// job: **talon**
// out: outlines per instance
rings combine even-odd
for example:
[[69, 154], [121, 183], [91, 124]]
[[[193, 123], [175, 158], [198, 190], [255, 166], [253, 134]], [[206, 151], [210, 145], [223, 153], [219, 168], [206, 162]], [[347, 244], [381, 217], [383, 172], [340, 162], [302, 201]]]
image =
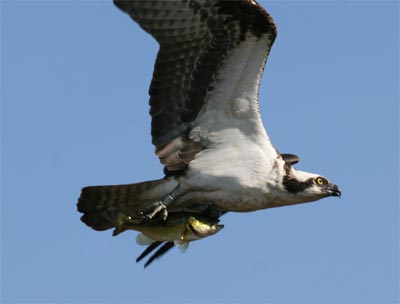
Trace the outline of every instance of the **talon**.
[[160, 211], [161, 213], [160, 215], [164, 222], [166, 220], [168, 216], [168, 212], [166, 207]]
[[207, 211], [206, 213], [207, 217], [214, 219], [218, 219], [222, 216], [223, 212], [217, 209], [214, 204], [213, 202], [209, 202], [207, 207]]
[[145, 214], [144, 216], [144, 220], [147, 221], [152, 219], [159, 214], [162, 219], [165, 220], [167, 219], [168, 213], [166, 205], [161, 201], [157, 202], [150, 207], [150, 212]]
[[163, 220], [164, 221], [166, 220], [168, 216], [168, 212], [167, 207], [168, 206], [175, 201], [175, 198], [177, 189], [175, 189], [175, 190], [164, 197], [163, 199], [148, 206], [145, 211], [141, 212], [139, 212], [139, 215], [142, 216], [142, 222], [143, 222], [151, 220], [157, 216]]

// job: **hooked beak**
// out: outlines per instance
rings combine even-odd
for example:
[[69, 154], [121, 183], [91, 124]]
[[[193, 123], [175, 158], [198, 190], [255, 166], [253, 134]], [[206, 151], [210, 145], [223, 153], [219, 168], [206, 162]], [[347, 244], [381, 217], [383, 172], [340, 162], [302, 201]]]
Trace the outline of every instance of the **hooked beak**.
[[340, 198], [341, 197], [341, 193], [340, 189], [336, 184], [332, 184], [330, 188], [326, 190], [328, 191], [327, 192], [329, 196], [335, 196]]

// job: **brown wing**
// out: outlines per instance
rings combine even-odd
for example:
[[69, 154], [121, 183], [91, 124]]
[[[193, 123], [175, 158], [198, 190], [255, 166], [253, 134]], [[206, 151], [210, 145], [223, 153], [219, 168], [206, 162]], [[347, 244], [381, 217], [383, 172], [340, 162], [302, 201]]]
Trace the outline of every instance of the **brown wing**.
[[277, 33], [275, 25], [270, 15], [258, 4], [253, 0], [230, 1], [191, 0], [173, 1], [138, 1], [114, 0], [115, 4], [123, 11], [129, 14], [140, 26], [157, 40], [160, 46], [149, 91], [152, 121], [152, 141], [156, 148], [156, 153], [166, 168], [167, 173], [171, 171], [176, 172], [184, 170], [186, 166], [203, 147], [200, 143], [195, 143], [189, 139], [187, 135], [191, 129], [191, 124], [196, 118], [204, 103], [205, 97], [213, 88], [213, 83], [218, 76], [218, 71], [229, 51], [245, 39], [248, 33], [258, 37], [264, 34], [268, 34], [271, 47]]
[[280, 154], [282, 158], [286, 163], [287, 165], [291, 166], [298, 163], [300, 160], [300, 159], [297, 155], [291, 154]]

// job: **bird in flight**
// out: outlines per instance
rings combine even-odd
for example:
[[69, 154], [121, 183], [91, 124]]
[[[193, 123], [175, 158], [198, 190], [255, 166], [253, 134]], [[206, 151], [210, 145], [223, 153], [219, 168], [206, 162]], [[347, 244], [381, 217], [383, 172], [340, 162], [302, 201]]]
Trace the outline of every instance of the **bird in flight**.
[[[226, 212], [247, 212], [314, 201], [327, 197], [341, 195], [339, 187], [321, 175], [297, 170], [292, 166], [299, 162], [297, 155], [280, 153], [271, 142], [263, 125], [259, 109], [258, 94], [261, 77], [271, 48], [277, 35], [276, 26], [272, 18], [255, 0], [224, 1], [220, 0], [202, 0], [146, 1], [114, 0], [115, 5], [134, 20], [141, 28], [152, 36], [160, 45], [149, 90], [152, 142], [155, 147], [155, 153], [164, 167], [164, 175], [162, 179], [126, 185], [94, 186], [83, 188], [78, 202], [78, 209], [83, 215], [80, 220], [97, 231], [115, 228], [114, 235], [131, 228], [140, 231], [140, 227], [152, 225], [159, 228], [167, 225], [177, 227], [181, 236], [192, 220], [209, 227], [207, 232], [189, 240], [203, 238], [219, 231], [216, 225], [219, 216]], [[178, 237], [157, 237], [165, 231], [158, 228], [160, 234], [151, 236], [152, 242], [139, 259], [161, 246], [151, 258], [150, 262], [170, 249]]]

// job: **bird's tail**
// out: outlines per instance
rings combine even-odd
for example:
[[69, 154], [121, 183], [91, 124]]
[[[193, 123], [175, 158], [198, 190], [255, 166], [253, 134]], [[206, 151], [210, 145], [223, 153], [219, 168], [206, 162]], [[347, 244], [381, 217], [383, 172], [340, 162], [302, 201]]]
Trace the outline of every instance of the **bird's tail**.
[[133, 218], [140, 216], [140, 212], [143, 211], [148, 203], [153, 203], [160, 200], [169, 193], [176, 187], [176, 181], [172, 178], [143, 182], [134, 184], [103, 186], [92, 186], [83, 188], [77, 204], [78, 211], [82, 213], [81, 221], [95, 230], [106, 230], [114, 227], [114, 220], [115, 212], [117, 211]]

